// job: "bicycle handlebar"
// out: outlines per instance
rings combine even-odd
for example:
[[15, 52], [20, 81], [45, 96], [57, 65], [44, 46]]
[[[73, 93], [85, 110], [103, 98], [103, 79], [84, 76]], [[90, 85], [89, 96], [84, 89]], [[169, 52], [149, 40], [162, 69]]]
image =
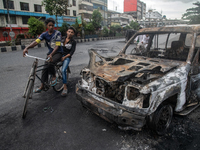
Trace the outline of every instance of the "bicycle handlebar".
[[38, 57], [29, 55], [26, 53], [25, 52], [25, 56], [28, 57], [37, 59], [45, 61], [49, 61], [50, 57], [46, 59], [45, 59]]

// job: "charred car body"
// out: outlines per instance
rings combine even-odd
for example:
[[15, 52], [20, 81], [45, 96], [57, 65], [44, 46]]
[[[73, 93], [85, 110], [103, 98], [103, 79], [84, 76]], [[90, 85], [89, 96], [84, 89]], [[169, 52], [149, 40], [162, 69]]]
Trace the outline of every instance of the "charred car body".
[[[111, 57], [107, 58], [100, 55], [93, 49], [89, 50], [90, 59], [88, 67], [84, 68], [81, 72], [82, 78], [76, 86], [76, 95], [83, 105], [101, 117], [108, 121], [117, 123], [121, 129], [128, 129], [141, 130], [145, 123], [159, 134], [165, 133], [171, 122], [173, 114], [186, 115], [199, 106], [198, 85], [200, 78], [200, 72], [199, 65], [200, 61], [199, 52], [200, 43], [197, 42], [200, 37], [200, 26], [184, 26], [182, 27], [172, 27], [150, 28], [142, 29], [134, 35], [132, 37], [116, 57]], [[137, 50], [131, 42], [135, 38], [139, 35], [145, 35], [149, 35], [148, 47], [144, 50]]]

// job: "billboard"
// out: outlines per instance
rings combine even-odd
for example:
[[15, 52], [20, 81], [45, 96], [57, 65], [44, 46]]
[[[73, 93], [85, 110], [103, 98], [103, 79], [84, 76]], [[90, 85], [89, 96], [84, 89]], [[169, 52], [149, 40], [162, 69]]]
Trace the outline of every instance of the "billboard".
[[126, 12], [137, 11], [137, 0], [124, 0], [124, 12]]

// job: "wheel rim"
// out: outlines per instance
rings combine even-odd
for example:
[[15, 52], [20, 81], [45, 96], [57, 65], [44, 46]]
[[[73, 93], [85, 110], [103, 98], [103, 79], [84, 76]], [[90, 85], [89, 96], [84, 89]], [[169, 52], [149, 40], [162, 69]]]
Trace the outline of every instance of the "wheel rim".
[[173, 113], [172, 111], [172, 107], [169, 105], [165, 105], [167, 106], [162, 107], [159, 112], [159, 117], [158, 115], [156, 126], [156, 130], [158, 134], [161, 134], [166, 131], [166, 130], [169, 126], [171, 122]]

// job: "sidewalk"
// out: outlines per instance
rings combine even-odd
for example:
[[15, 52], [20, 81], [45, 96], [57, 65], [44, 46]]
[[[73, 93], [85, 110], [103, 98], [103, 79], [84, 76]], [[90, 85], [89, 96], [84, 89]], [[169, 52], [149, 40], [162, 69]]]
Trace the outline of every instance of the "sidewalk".
[[[15, 46], [6, 46], [0, 47], [0, 53], [14, 51], [18, 51], [22, 50], [27, 46], [29, 45], [17, 45]], [[78, 43], [88, 42], [102, 40], [108, 40], [112, 39], [125, 38], [124, 36], [120, 36], [118, 37], [101, 37], [97, 38], [81, 39], [76, 39], [74, 40]], [[44, 43], [40, 43], [42, 44], [39, 44], [33, 48], [47, 47], [46, 46], [46, 44]]]

